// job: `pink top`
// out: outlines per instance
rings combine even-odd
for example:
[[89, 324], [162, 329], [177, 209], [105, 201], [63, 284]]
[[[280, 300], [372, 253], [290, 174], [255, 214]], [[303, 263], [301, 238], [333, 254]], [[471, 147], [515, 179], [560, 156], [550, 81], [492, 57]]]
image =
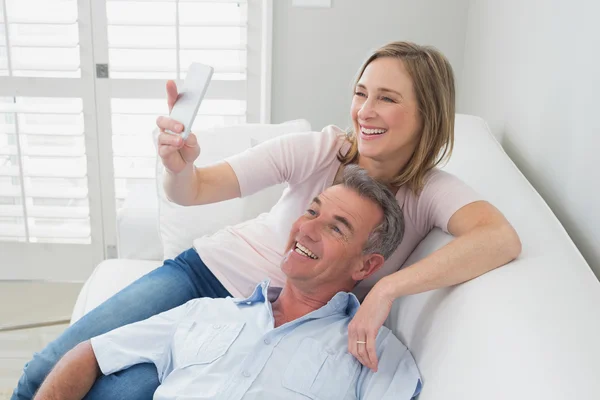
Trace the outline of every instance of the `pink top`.
[[[265, 213], [252, 220], [223, 229], [212, 235], [199, 238], [194, 241], [194, 247], [207, 266], [234, 297], [248, 297], [258, 282], [269, 276], [273, 286], [283, 286], [286, 277], [279, 268], [293, 222], [304, 212], [314, 198], [331, 185], [340, 166], [337, 156], [339, 149], [346, 153], [351, 145], [345, 139], [346, 133], [337, 127], [328, 125], [322, 132], [300, 133], [285, 135], [265, 142], [242, 153], [226, 159], [235, 172], [239, 181], [242, 197], [247, 196], [273, 185], [285, 182], [289, 185], [269, 213]], [[435, 169], [429, 173], [423, 190], [418, 197], [406, 187], [400, 188], [396, 197], [403, 210], [406, 224], [404, 239], [398, 248], [377, 273], [357, 286], [355, 293], [361, 300], [373, 285], [382, 277], [398, 270], [414, 249], [433, 227], [438, 227], [446, 232], [449, 219], [460, 208], [472, 202], [482, 199], [480, 195], [456, 177], [443, 171]]]

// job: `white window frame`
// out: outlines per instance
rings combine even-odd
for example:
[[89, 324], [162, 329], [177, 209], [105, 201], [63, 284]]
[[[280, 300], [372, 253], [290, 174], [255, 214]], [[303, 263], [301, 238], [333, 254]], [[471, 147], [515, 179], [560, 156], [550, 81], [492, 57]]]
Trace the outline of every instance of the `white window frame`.
[[[0, 77], [0, 96], [79, 97], [83, 99], [84, 121], [86, 127], [85, 140], [87, 160], [92, 245], [63, 245], [28, 243], [0, 242], [0, 251], [5, 266], [13, 266], [11, 270], [0, 269], [0, 279], [21, 279], [71, 281], [84, 281], [101, 260], [116, 257], [118, 245], [112, 141], [110, 98], [165, 98], [164, 80], [96, 78], [96, 64], [109, 64], [106, 10], [106, 0], [78, 0], [80, 45], [81, 53], [81, 78], [34, 78]], [[270, 123], [271, 93], [272, 15], [272, 0], [247, 0], [248, 7], [247, 56], [247, 81], [213, 81], [206, 95], [207, 99], [233, 98], [247, 100], [247, 123]]]
[[[91, 244], [67, 244], [0, 242], [0, 252], [3, 266], [0, 270], [0, 279], [64, 281], [77, 281], [85, 279], [90, 273], [93, 267], [104, 258], [103, 218], [101, 204], [96, 200], [101, 198], [100, 171], [98, 159], [97, 127], [96, 114], [94, 110], [95, 94], [93, 88], [93, 59], [91, 51], [80, 51], [81, 78], [0, 77], [0, 97], [73, 97], [82, 98], [85, 130], [85, 140], [87, 163], [88, 191], [91, 237]], [[92, 49], [91, 24], [88, 0], [78, 0], [78, 25], [80, 49]]]

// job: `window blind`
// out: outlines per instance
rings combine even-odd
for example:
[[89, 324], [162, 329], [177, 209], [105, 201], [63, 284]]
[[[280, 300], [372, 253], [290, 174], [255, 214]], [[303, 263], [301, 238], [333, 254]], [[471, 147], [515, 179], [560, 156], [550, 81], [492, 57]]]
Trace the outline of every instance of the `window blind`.
[[11, 98], [0, 98], [0, 170], [0, 236], [7, 240], [61, 243], [90, 243], [90, 229], [86, 159], [82, 107], [81, 99], [15, 97]]
[[190, 62], [202, 62], [212, 65], [215, 69], [214, 80], [246, 80], [247, 40], [247, 1], [198, 1], [184, 0], [174, 1], [122, 1], [108, 0], [107, 5], [107, 28], [109, 53], [110, 77], [117, 78], [149, 79], [153, 78], [168, 79], [184, 77]]
[[71, 77], [81, 77], [79, 40], [77, 0], [3, 0], [0, 15], [0, 76]]
[[[247, 33], [248, 17], [246, 1], [110, 1], [106, 2], [109, 70], [110, 79], [121, 81], [129, 79], [159, 80], [162, 86], [167, 79], [184, 79], [191, 62], [206, 63], [214, 67], [213, 82], [228, 80], [245, 81], [247, 77]], [[162, 98], [111, 98], [112, 140], [117, 210], [121, 207], [128, 192], [136, 185], [154, 184], [156, 152], [151, 135], [157, 115], [168, 115], [165, 93]], [[225, 99], [205, 99], [201, 106], [193, 128], [197, 132], [211, 127], [246, 122], [246, 100]]]

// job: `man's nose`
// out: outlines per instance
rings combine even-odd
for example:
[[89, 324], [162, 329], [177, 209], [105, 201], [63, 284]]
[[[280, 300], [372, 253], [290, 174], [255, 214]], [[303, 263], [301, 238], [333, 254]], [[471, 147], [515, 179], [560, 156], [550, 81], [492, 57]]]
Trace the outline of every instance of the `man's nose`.
[[307, 237], [314, 242], [320, 241], [320, 223], [316, 219], [314, 220], [304, 221], [299, 228], [300, 233], [304, 236]]

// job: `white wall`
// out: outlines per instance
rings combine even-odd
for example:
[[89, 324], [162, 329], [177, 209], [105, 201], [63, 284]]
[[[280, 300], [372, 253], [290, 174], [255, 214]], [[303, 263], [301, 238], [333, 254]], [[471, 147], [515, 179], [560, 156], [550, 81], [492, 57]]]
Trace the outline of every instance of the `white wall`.
[[349, 124], [349, 109], [351, 98], [351, 84], [359, 67], [372, 50], [388, 42], [398, 40], [408, 40], [435, 46], [447, 56], [455, 69], [455, 75], [459, 78], [462, 68], [468, 5], [468, 0], [368, 0], [332, 0], [332, 8], [325, 9], [292, 7], [292, 0], [274, 0], [272, 100], [272, 121], [277, 122], [297, 118], [307, 118], [316, 130], [332, 123], [346, 128]]
[[600, 25], [598, 21], [600, 2], [589, 0], [503, 0], [472, 0], [470, 4], [461, 91], [459, 97], [459, 111], [483, 117], [518, 166], [549, 204], [596, 273], [600, 277]]

